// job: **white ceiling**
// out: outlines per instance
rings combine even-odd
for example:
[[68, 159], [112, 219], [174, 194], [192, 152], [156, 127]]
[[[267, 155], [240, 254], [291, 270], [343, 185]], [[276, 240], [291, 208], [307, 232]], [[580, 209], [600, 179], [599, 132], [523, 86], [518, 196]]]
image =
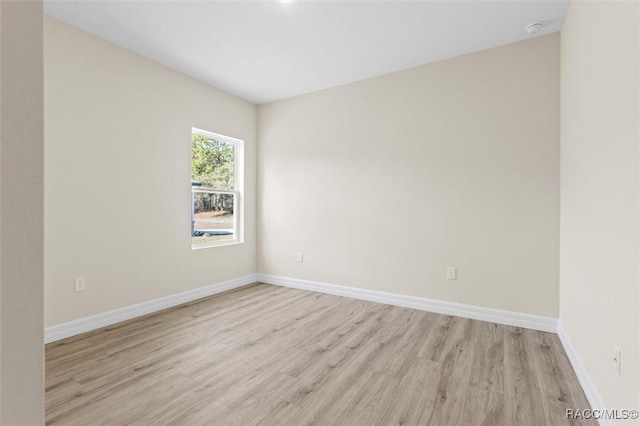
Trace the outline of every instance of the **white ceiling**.
[[392, 72], [533, 37], [524, 31], [526, 24], [542, 20], [546, 25], [536, 37], [560, 30], [568, 4], [567, 0], [457, 1], [294, 1], [287, 3], [276, 1], [205, 1], [45, 0], [45, 13], [253, 103], [260, 104]]

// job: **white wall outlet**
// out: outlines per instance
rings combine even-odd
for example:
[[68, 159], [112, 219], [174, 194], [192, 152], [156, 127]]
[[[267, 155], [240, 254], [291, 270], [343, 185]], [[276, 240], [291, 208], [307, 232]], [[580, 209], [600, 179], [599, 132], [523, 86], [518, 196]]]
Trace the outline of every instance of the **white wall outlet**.
[[296, 262], [299, 263], [303, 263], [303, 253], [297, 253], [296, 256]]
[[457, 278], [457, 269], [454, 267], [448, 267], [447, 270], [447, 279], [450, 280], [456, 280]]
[[615, 370], [618, 376], [622, 375], [621, 374], [621, 351], [617, 346], [613, 346], [613, 359], [615, 366]]
[[85, 290], [86, 286], [86, 281], [84, 277], [76, 277], [74, 281], [74, 288], [75, 292], [80, 292]]

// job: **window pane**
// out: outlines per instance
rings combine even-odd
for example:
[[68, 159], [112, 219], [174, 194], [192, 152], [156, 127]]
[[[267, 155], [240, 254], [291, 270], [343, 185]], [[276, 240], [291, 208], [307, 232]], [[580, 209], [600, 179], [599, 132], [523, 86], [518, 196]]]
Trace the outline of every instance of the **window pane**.
[[234, 231], [234, 218], [235, 194], [230, 194], [192, 192], [193, 202], [192, 235], [192, 243], [197, 244], [232, 240], [235, 238]]
[[203, 187], [207, 187], [230, 190], [235, 188], [234, 175], [235, 147], [233, 143], [217, 140], [211, 137], [193, 133], [192, 136], [192, 180], [200, 183]]

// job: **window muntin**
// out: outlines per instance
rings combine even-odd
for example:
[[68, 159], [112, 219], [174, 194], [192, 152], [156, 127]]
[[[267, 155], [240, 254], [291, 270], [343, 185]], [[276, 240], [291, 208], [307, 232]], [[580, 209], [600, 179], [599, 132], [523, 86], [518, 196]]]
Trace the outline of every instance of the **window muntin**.
[[241, 233], [241, 178], [243, 141], [194, 128], [192, 132], [191, 203], [191, 226], [192, 248], [198, 248], [242, 242]]

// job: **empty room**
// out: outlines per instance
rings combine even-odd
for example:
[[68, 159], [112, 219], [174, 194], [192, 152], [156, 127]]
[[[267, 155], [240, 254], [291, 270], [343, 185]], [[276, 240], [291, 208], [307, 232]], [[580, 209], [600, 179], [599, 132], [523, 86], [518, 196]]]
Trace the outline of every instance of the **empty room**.
[[468, 1], [317, 1], [1, 0], [0, 13], [0, 425], [427, 425], [444, 426], [639, 425], [640, 395], [640, 2], [630, 1], [552, 0]]

